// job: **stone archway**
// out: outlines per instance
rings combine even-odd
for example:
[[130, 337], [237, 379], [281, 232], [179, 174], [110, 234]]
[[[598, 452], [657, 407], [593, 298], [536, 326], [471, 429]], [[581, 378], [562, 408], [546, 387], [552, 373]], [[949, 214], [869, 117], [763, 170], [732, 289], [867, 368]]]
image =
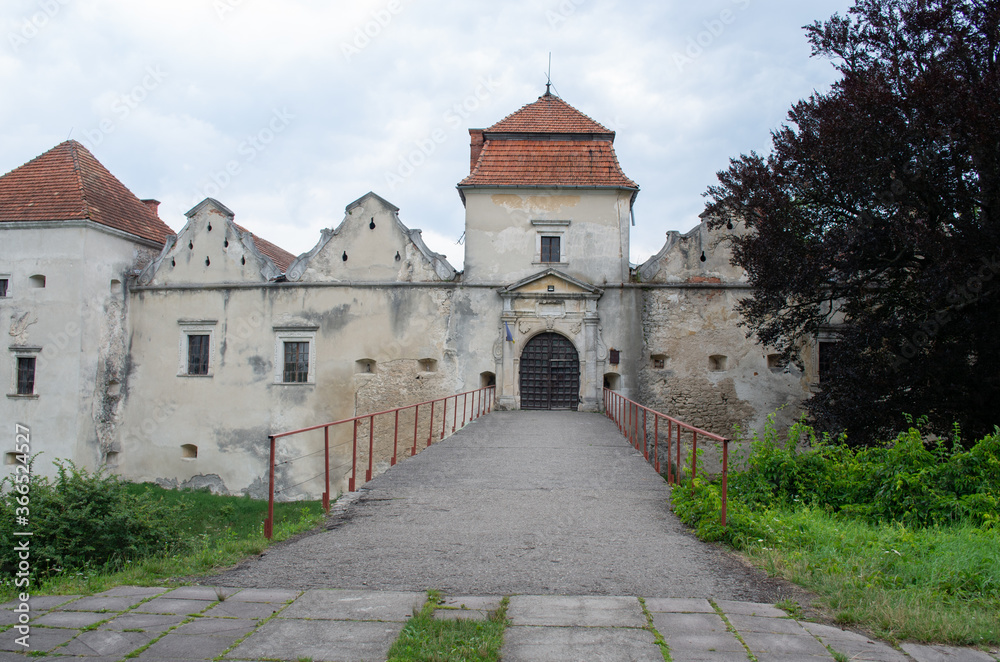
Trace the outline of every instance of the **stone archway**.
[[569, 339], [558, 333], [547, 332], [535, 336], [526, 343], [520, 357], [519, 393], [520, 392], [520, 409], [577, 409], [580, 401], [580, 363], [577, 350]]

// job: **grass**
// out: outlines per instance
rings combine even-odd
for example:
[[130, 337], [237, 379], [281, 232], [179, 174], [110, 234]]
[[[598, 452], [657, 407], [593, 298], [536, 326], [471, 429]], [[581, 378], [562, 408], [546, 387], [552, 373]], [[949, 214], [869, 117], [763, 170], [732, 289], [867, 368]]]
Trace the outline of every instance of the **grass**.
[[441, 593], [430, 590], [424, 607], [410, 619], [389, 651], [388, 662], [498, 662], [505, 628], [507, 623], [506, 614], [508, 599], [504, 597], [498, 610], [491, 612], [486, 620], [478, 621], [463, 619], [438, 619], [434, 617], [435, 610], [441, 601]]
[[917, 528], [897, 524], [877, 525], [854, 519], [832, 516], [821, 510], [802, 507], [797, 509], [775, 508], [760, 514], [758, 538], [738, 545], [748, 557], [771, 574], [780, 576], [814, 591], [839, 624], [862, 627], [883, 638], [958, 645], [996, 646], [1000, 639], [1000, 529], [979, 529], [970, 525]]
[[[150, 483], [128, 485], [128, 489], [137, 493], [146, 492], [180, 508], [175, 525], [183, 532], [186, 543], [182, 549], [140, 559], [121, 560], [112, 565], [63, 571], [32, 585], [32, 594], [84, 594], [97, 592], [123, 584], [142, 585], [160, 584], [177, 577], [206, 574], [214, 570], [233, 565], [246, 557], [260, 553], [272, 543], [263, 537], [263, 526], [268, 502], [244, 497], [212, 495], [208, 490], [169, 490]], [[324, 515], [320, 501], [275, 503], [274, 543], [314, 527], [322, 520]], [[13, 583], [5, 582], [0, 587], [0, 601], [7, 601], [15, 596]]]

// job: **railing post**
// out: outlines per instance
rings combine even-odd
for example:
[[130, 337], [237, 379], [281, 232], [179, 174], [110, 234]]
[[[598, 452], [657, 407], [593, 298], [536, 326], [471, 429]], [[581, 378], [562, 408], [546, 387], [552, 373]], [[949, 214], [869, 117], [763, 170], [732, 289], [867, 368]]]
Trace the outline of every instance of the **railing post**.
[[691, 495], [694, 496], [694, 483], [696, 476], [697, 450], [697, 432], [692, 431], [692, 467], [691, 490]]
[[[417, 445], [418, 425], [419, 407], [419, 403], [415, 408], [415, 413], [413, 441], [413, 445], [411, 451], [411, 457], [417, 453]], [[433, 401], [432, 403], [431, 420], [433, 420]]]
[[397, 461], [398, 443], [399, 410], [397, 409], [394, 414], [394, 436], [393, 453], [390, 466], [395, 466]]
[[447, 397], [443, 399], [443, 404], [442, 427], [440, 439], [443, 440], [445, 436], [446, 429], [446, 425], [447, 407], [448, 398]]
[[451, 432], [453, 433], [456, 431], [457, 417], [457, 402], [458, 396], [456, 393], [455, 398], [455, 404], [453, 410], [453, 424]]
[[269, 434], [269, 494], [267, 515], [264, 526], [264, 534], [266, 539], [270, 540], [273, 536], [274, 502], [275, 472], [275, 437]]
[[[467, 400], [468, 392], [463, 395], [463, 414], [462, 427], [464, 428], [466, 421], [466, 412], [468, 403]], [[457, 400], [456, 403], [457, 405]]]
[[349, 480], [349, 491], [353, 492], [356, 488], [357, 464], [357, 437], [358, 419], [353, 419], [353, 429], [352, 474]]
[[666, 435], [667, 443], [666, 455], [667, 463], [667, 480], [668, 484], [673, 484], [672, 457], [672, 422], [668, 417], [667, 422], [668, 426]]
[[329, 514], [330, 506], [330, 469], [329, 446], [329, 425], [324, 428], [324, 439], [325, 477], [325, 491], [323, 495], [323, 506], [325, 511]]
[[681, 426], [679, 420], [676, 425], [676, 434], [677, 446], [675, 472], [675, 484], [680, 484], [681, 478]]
[[722, 485], [721, 516], [721, 524], [724, 529], [727, 524], [727, 500], [728, 456], [728, 446], [729, 438], [723, 439]]
[[[431, 407], [429, 427], [427, 441], [427, 446], [431, 445], [432, 441], [434, 424], [433, 420], [434, 416], [434, 411], [435, 401], [431, 400]], [[415, 436], [414, 445], [414, 449], [413, 453], [416, 454], [416, 438]]]
[[647, 409], [643, 409], [643, 449], [644, 457], [647, 462], [649, 461], [648, 444], [647, 416]]
[[373, 467], [373, 444], [374, 422], [374, 415], [369, 417], [369, 460], [366, 475], [366, 481], [370, 481], [372, 479]]
[[659, 475], [660, 471], [660, 465], [658, 451], [658, 426], [659, 416], [655, 414], [654, 419], [654, 466], [655, 470]]

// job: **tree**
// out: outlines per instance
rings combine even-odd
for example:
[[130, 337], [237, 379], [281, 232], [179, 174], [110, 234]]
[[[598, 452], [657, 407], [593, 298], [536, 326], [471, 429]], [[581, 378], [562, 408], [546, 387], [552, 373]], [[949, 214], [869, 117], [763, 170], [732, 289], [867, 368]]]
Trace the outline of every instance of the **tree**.
[[1000, 0], [857, 0], [846, 17], [837, 16], [805, 27], [814, 55], [829, 57], [842, 76], [829, 90], [792, 105], [786, 124], [772, 134], [773, 150], [766, 157], [753, 153], [734, 159], [707, 193], [711, 228], [737, 221], [747, 230], [732, 236], [734, 263], [746, 270], [754, 292], [739, 305], [746, 326], [759, 340], [794, 357], [803, 340], [832, 328], [840, 340], [831, 347], [829, 369], [807, 406], [819, 425], [830, 430], [847, 430], [853, 443], [870, 443], [902, 426], [904, 413], [928, 416], [932, 426], [944, 431], [958, 421], [973, 438], [1000, 423], [1000, 79]]

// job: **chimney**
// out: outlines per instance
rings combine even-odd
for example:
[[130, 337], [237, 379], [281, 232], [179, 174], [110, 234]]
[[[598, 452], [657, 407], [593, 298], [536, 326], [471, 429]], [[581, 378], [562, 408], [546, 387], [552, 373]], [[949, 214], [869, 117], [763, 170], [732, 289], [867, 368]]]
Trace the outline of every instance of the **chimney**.
[[149, 210], [158, 218], [158, 208], [161, 203], [157, 200], [153, 199], [144, 199], [140, 201], [146, 205]]
[[471, 140], [470, 173], [474, 170], [484, 146], [484, 129], [469, 129]]

